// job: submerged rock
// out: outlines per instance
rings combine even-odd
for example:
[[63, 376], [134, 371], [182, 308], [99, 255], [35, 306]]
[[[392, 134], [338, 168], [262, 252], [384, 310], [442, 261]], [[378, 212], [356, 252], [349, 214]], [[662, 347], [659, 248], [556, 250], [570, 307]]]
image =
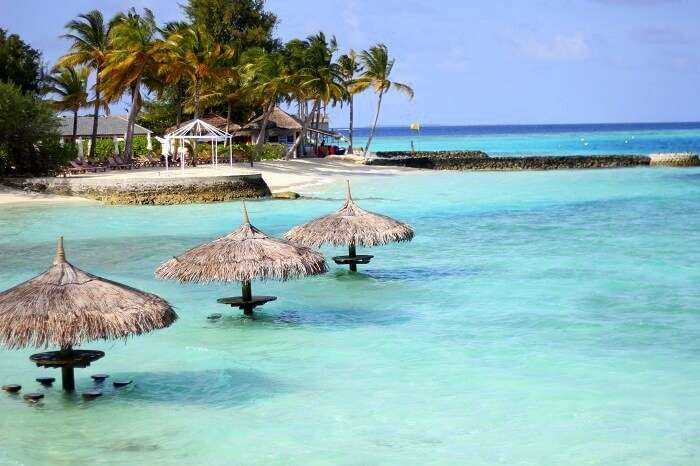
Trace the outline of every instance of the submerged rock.
[[291, 191], [286, 191], [282, 192], [278, 192], [272, 193], [271, 197], [274, 199], [297, 199], [301, 197], [301, 195], [295, 192]]

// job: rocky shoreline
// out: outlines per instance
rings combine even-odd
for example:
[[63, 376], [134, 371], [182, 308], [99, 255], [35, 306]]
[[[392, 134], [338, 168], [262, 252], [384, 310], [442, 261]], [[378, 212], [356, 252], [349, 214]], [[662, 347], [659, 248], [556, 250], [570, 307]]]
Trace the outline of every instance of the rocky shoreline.
[[2, 184], [27, 191], [68, 196], [77, 196], [112, 204], [147, 205], [164, 205], [190, 203], [203, 203], [227, 201], [235, 199], [269, 197], [272, 193], [260, 174], [246, 175], [206, 177], [172, 178], [157, 179], [152, 178], [116, 179], [83, 178], [7, 178], [0, 180]]
[[647, 166], [670, 166], [683, 167], [700, 165], [700, 160], [696, 154], [661, 154], [648, 156], [638, 155], [567, 156], [534, 156], [512, 157], [492, 157], [481, 151], [466, 151], [464, 152], [419, 152], [413, 153], [407, 152], [378, 152], [376, 158], [369, 159], [367, 163], [371, 165], [388, 166], [398, 166], [414, 168], [441, 170], [507, 171], [532, 170], [591, 169], [616, 168]]

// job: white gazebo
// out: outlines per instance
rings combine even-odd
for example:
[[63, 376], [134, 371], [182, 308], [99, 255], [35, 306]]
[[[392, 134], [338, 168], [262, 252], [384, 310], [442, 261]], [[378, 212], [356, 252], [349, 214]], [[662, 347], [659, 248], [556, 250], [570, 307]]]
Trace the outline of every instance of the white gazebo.
[[[167, 143], [169, 151], [172, 146], [172, 141], [180, 141], [179, 152], [183, 149], [185, 141], [196, 141], [210, 143], [212, 150], [212, 163], [214, 167], [218, 167], [218, 142], [224, 142], [229, 148], [229, 160], [231, 167], [233, 167], [232, 144], [233, 135], [214, 126], [200, 119], [196, 119], [189, 122], [165, 135], [164, 139]], [[183, 153], [180, 153], [180, 161], [181, 169], [184, 173], [185, 165], [185, 158]], [[166, 170], [168, 170], [168, 154], [165, 154]], [[191, 155], [196, 158], [196, 153]]]

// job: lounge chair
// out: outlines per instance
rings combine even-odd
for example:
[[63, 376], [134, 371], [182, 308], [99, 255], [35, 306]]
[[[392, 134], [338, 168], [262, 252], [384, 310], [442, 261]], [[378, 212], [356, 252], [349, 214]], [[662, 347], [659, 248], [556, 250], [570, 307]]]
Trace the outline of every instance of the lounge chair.
[[122, 163], [116, 159], [117, 158], [113, 156], [108, 158], [107, 162], [110, 169], [115, 170], [131, 169], [131, 165]]
[[138, 165], [133, 162], [128, 161], [120, 155], [121, 156], [114, 156], [115, 161], [118, 163], [127, 167], [127, 169], [138, 168], [139, 168]]

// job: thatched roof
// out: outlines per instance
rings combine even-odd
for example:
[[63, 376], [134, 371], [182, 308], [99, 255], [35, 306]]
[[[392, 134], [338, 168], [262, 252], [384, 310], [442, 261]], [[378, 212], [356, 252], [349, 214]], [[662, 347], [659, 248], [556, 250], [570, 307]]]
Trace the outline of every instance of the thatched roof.
[[241, 282], [266, 279], [285, 280], [323, 273], [327, 270], [323, 255], [306, 247], [294, 245], [286, 241], [270, 237], [250, 224], [247, 211], [243, 203], [243, 225], [229, 234], [213, 241], [193, 248], [159, 266], [155, 273], [157, 277], [167, 279], [176, 279], [182, 282], [198, 282], [203, 283], [215, 281], [228, 282]]
[[[301, 131], [303, 125], [297, 118], [291, 115], [280, 108], [275, 106], [269, 117], [267, 124], [267, 130], [281, 129], [286, 130]], [[241, 127], [237, 134], [257, 134], [260, 130], [261, 124], [263, 119], [263, 115], [260, 115]]]
[[[226, 131], [227, 124], [227, 120], [226, 118], [216, 114], [208, 114], [210, 115], [203, 116], [199, 118], [201, 120], [223, 131]], [[165, 130], [164, 134], [170, 133], [180, 127], [182, 127], [194, 121], [194, 119], [182, 122], [179, 126], [173, 126]], [[232, 133], [242, 127], [240, 125], [231, 121], [228, 125], [228, 132]]]
[[169, 326], [177, 319], [177, 315], [166, 301], [155, 295], [86, 273], [66, 261], [61, 237], [58, 242], [56, 257], [52, 266], [44, 273], [10, 289], [0, 293], [0, 343], [11, 348], [36, 347], [49, 346], [63, 348], [98, 339], [117, 339], [140, 334]]
[[397, 221], [389, 217], [364, 210], [355, 204], [350, 191], [350, 185], [348, 181], [347, 196], [344, 205], [334, 213], [315, 219], [303, 225], [295, 227], [285, 234], [284, 238], [293, 242], [311, 247], [317, 247], [325, 243], [329, 243], [336, 246], [341, 245], [372, 246], [395, 242], [410, 241], [415, 234], [409, 225]]

